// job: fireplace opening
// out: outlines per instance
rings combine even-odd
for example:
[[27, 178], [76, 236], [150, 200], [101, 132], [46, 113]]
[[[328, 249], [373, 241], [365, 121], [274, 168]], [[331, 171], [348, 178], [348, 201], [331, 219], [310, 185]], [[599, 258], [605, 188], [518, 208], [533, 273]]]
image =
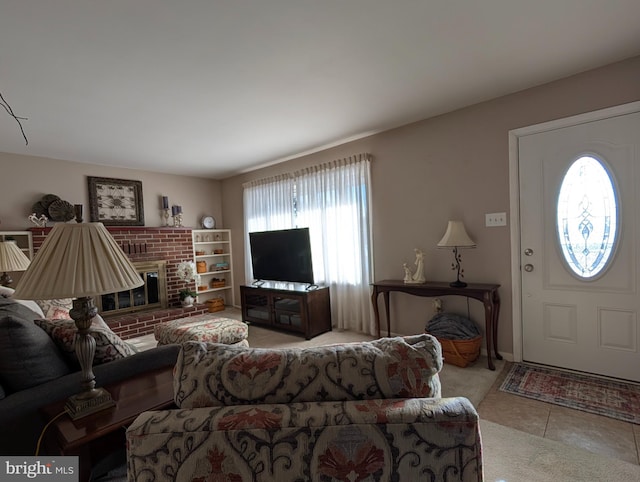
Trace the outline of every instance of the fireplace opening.
[[114, 293], [110, 293], [99, 296], [96, 301], [99, 312], [105, 316], [137, 312], [146, 310], [167, 308], [166, 270], [166, 261], [149, 261], [145, 262], [134, 262], [133, 264], [144, 282], [144, 285], [134, 289]]

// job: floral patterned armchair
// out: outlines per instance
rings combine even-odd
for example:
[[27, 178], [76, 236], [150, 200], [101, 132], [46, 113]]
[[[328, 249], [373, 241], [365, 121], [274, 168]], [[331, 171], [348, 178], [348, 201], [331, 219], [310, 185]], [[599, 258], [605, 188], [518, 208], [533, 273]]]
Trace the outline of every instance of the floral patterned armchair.
[[388, 338], [367, 342], [302, 349], [251, 349], [229, 345], [188, 342], [183, 345], [174, 373], [174, 390], [177, 409], [145, 412], [127, 429], [128, 480], [181, 481], [411, 481], [416, 480], [483, 481], [481, 445], [477, 412], [465, 397], [441, 399], [438, 373], [442, 367], [441, 347], [434, 337], [424, 334], [409, 337]]

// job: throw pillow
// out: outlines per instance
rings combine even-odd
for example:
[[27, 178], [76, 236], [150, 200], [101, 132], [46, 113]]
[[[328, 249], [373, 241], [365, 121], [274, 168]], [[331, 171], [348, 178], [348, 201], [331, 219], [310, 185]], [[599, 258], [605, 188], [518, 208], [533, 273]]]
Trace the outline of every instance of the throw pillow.
[[282, 348], [278, 349], [244, 348], [231, 345], [191, 342], [183, 343], [174, 372], [174, 399], [180, 408], [190, 408], [255, 403], [286, 403], [422, 397], [441, 397], [438, 373], [442, 367], [442, 357], [440, 343], [431, 335], [423, 334], [409, 337], [385, 338], [373, 341], [306, 348]]
[[1, 285], [0, 286], [0, 296], [7, 298], [11, 297], [13, 295], [14, 291], [12, 288]]
[[14, 300], [0, 298], [0, 383], [7, 394], [35, 386], [68, 374], [71, 370], [57, 347], [50, 337], [33, 323], [38, 315]]
[[[97, 365], [123, 358], [135, 354], [135, 351], [130, 344], [123, 341], [118, 335], [113, 332], [98, 314], [92, 321], [90, 333], [96, 341], [96, 350], [94, 358], [93, 365]], [[75, 338], [77, 329], [74, 321], [70, 319], [56, 320], [41, 319], [34, 322], [47, 333], [52, 338], [63, 353], [73, 362], [78, 363], [77, 357], [75, 351]]]
[[69, 312], [72, 308], [72, 301], [71, 297], [66, 299], [42, 300], [35, 300], [42, 310], [45, 318], [52, 320], [63, 319], [69, 319]]
[[40, 317], [44, 317], [44, 314], [39, 306], [35, 301], [29, 300], [20, 300], [13, 298], [14, 290], [11, 288], [3, 286], [0, 286], [0, 296], [13, 299], [17, 302], [28, 308], [36, 313]]

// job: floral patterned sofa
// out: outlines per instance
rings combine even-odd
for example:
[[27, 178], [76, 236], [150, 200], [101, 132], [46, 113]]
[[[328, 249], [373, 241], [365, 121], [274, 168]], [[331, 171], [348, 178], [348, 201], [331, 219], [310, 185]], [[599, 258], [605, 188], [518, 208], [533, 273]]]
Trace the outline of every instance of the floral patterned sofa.
[[481, 442], [477, 413], [471, 403], [463, 397], [442, 399], [438, 374], [442, 367], [441, 349], [437, 340], [428, 333], [409, 337], [387, 338], [367, 342], [301, 349], [273, 349], [243, 348], [230, 345], [187, 342], [182, 347], [174, 372], [174, 392], [177, 409], [145, 412], [127, 429], [128, 477], [130, 481], [322, 481], [483, 481]]

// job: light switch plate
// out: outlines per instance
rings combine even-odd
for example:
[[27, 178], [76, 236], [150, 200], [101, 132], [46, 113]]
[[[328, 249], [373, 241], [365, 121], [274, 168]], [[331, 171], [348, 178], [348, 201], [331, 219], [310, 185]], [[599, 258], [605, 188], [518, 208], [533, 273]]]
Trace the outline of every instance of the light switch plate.
[[490, 213], [485, 215], [486, 220], [485, 225], [488, 227], [507, 226], [507, 217], [505, 211], [500, 213]]

